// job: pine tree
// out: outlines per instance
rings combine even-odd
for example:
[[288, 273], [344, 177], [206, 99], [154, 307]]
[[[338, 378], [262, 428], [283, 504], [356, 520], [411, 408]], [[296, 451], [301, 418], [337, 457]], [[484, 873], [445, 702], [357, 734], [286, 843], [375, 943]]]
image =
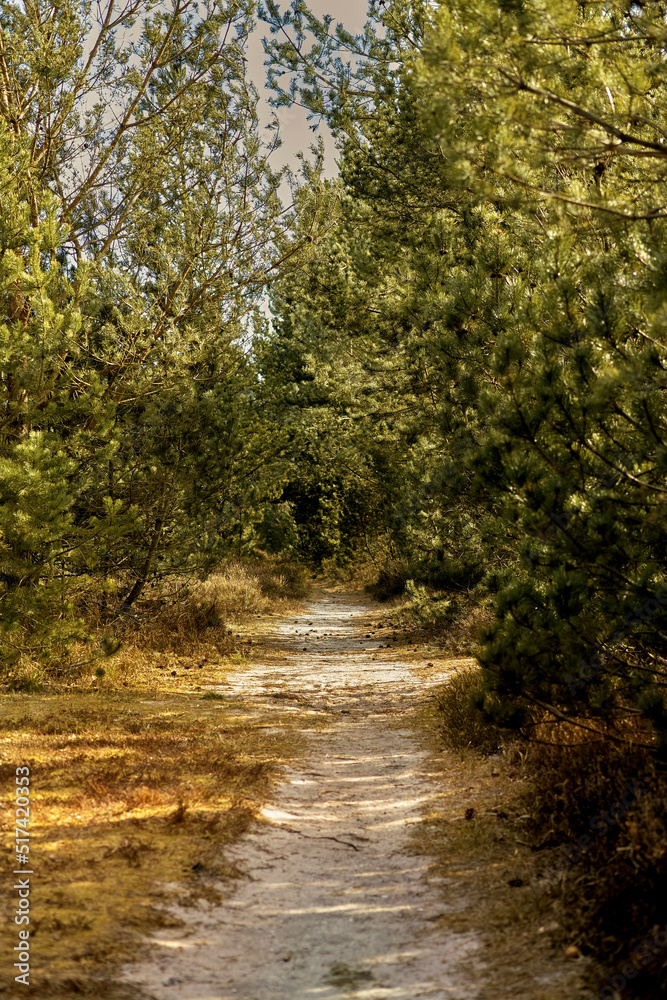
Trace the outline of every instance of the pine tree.
[[665, 729], [663, 695], [665, 544], [663, 523], [665, 417], [663, 404], [665, 352], [659, 303], [663, 297], [663, 211], [658, 194], [663, 172], [664, 62], [664, 13], [661, 5], [526, 4], [505, 5], [450, 3], [442, 6], [418, 66], [425, 119], [430, 120], [450, 176], [469, 191], [473, 201], [519, 217], [521, 244], [536, 247], [529, 273], [503, 276], [523, 293], [515, 325], [489, 347], [498, 382], [485, 398], [489, 432], [473, 459], [481, 482], [497, 493], [508, 530], [522, 538], [522, 561], [508, 563], [488, 582], [496, 592], [496, 622], [487, 635], [482, 657], [491, 691], [502, 696], [501, 715], [526, 707], [574, 718], [604, 711], [606, 719], [638, 710], [652, 720], [662, 741]]
[[[377, 528], [390, 532], [392, 553], [411, 563], [411, 572], [438, 585], [467, 586], [480, 578], [486, 551], [500, 559], [493, 504], [474, 481], [473, 470], [461, 460], [480, 432], [477, 398], [480, 388], [494, 377], [483, 348], [489, 324], [499, 324], [495, 313], [511, 310], [499, 281], [487, 284], [488, 265], [498, 269], [516, 244], [509, 227], [489, 246], [489, 228], [496, 226], [495, 212], [472, 204], [442, 173], [440, 150], [421, 120], [415, 88], [406, 67], [406, 54], [422, 44], [427, 8], [398, 2], [382, 14], [384, 26], [371, 19], [363, 36], [357, 39], [331, 32], [299, 4], [281, 18], [274, 7], [271, 17], [277, 40], [269, 49], [275, 67], [292, 73], [293, 88], [302, 74], [301, 99], [333, 126], [341, 147], [341, 178], [344, 193], [339, 231], [324, 243], [308, 275], [285, 281], [290, 293], [277, 302], [283, 329], [298, 327], [298, 336], [319, 375], [327, 357], [335, 356], [346, 383], [328, 377], [327, 386], [339, 385], [339, 401], [359, 429], [355, 444], [366, 457], [358, 465], [361, 482], [372, 482], [384, 511]], [[310, 30], [316, 39], [305, 58], [283, 39], [285, 33], [300, 37]], [[336, 61], [335, 46], [354, 54], [355, 66]], [[279, 91], [278, 101], [290, 100], [294, 89]], [[316, 379], [310, 392], [317, 393], [322, 383]], [[500, 547], [507, 550], [513, 542], [502, 540]], [[494, 545], [483, 542], [489, 531]]]
[[[90, 454], [91, 445], [101, 446], [95, 464], [111, 457], [113, 447], [109, 415], [101, 404], [103, 387], [90, 370], [76, 366], [75, 359], [81, 360], [79, 342], [89, 287], [87, 269], [81, 268], [75, 282], [68, 279], [58, 258], [63, 230], [57, 219], [58, 202], [45, 191], [40, 199], [38, 222], [34, 222], [35, 191], [24, 184], [27, 150], [0, 125], [0, 184], [3, 194], [0, 211], [0, 346], [4, 407], [0, 445], [0, 577], [3, 586], [0, 601], [0, 650], [4, 662], [13, 665], [25, 654], [47, 661], [60, 653], [67, 642], [83, 634], [71, 605], [71, 577], [87, 574], [86, 550], [98, 544], [101, 533], [110, 541], [125, 530], [134, 516], [107, 503], [97, 517], [78, 524], [75, 514], [76, 503], [95, 482], [96, 468], [82, 466], [81, 455]], [[94, 441], [87, 425], [92, 405], [97, 407], [99, 428]], [[80, 393], [85, 384], [87, 399], [83, 406]]]
[[[249, 347], [253, 311], [263, 288], [283, 272], [302, 266], [328, 222], [329, 208], [316, 163], [310, 170], [308, 207], [284, 207], [277, 193], [284, 176], [274, 171], [258, 130], [255, 93], [245, 76], [244, 48], [252, 22], [254, 4], [181, 1], [167, 7], [142, 0], [117, 11], [113, 4], [83, 5], [66, 2], [4, 6], [0, 16], [0, 120], [3, 130], [2, 256], [5, 280], [3, 390], [6, 416], [5, 461], [4, 607], [16, 654], [65, 657], [58, 635], [81, 635], [70, 607], [75, 596], [91, 597], [118, 584], [114, 600], [127, 607], [137, 600], [149, 578], [169, 572], [205, 573], [238, 539], [239, 523], [257, 521], [262, 504], [274, 495], [282, 439], [260, 413], [258, 379]], [[41, 609], [14, 624], [28, 592]]]
[[[496, 619], [481, 651], [489, 692], [486, 706], [503, 722], [517, 724], [546, 712], [574, 719], [602, 712], [607, 721], [638, 711], [663, 732], [664, 478], [663, 211], [659, 198], [663, 159], [663, 18], [661, 5], [519, 4], [442, 3], [436, 12], [401, 2], [383, 8], [384, 33], [371, 22], [359, 40], [330, 32], [299, 3], [282, 17], [274, 5], [268, 11], [278, 38], [291, 31], [298, 44], [279, 41], [269, 49], [277, 68], [291, 72], [294, 90], [283, 89], [279, 101], [299, 93], [315, 114], [326, 115], [340, 138], [345, 189], [343, 238], [351, 288], [332, 282], [326, 304], [303, 291], [301, 328], [311, 346], [318, 323], [339, 341], [341, 351], [364, 343], [356, 396], [372, 385], [373, 402], [364, 409], [368, 456], [378, 456], [376, 483], [386, 476], [385, 507], [396, 545], [431, 580], [474, 582], [494, 597]], [[355, 62], [340, 60], [335, 47], [352, 52]], [[303, 43], [310, 30], [317, 44]]]

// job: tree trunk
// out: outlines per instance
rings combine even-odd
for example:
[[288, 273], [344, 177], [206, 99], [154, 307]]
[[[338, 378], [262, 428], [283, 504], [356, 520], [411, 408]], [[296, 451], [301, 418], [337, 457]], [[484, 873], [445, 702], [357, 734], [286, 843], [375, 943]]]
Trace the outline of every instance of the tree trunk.
[[122, 609], [127, 609], [138, 599], [142, 592], [154, 561], [164, 524], [164, 518], [162, 517], [157, 520], [152, 541], [145, 560], [137, 579], [129, 592], [122, 602]]

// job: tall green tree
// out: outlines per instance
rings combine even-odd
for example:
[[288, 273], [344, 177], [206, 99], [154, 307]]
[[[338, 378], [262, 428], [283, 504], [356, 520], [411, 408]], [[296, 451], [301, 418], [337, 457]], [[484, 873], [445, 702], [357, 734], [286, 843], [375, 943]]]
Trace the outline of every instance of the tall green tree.
[[[257, 380], [248, 346], [252, 313], [262, 289], [279, 274], [304, 263], [331, 213], [316, 163], [308, 175], [308, 200], [285, 207], [277, 194], [283, 176], [273, 170], [258, 129], [255, 92], [246, 79], [244, 49], [255, 8], [250, 3], [138, 2], [119, 7], [111, 0], [103, 5], [65, 3], [5, 4], [0, 13], [0, 119], [6, 156], [0, 254], [7, 263], [3, 327], [6, 346], [3, 379], [7, 434], [2, 448], [8, 469], [23, 462], [45, 504], [58, 499], [56, 521], [33, 552], [33, 531], [21, 506], [27, 494], [16, 486], [6, 507], [1, 557], [7, 564], [2, 608], [44, 600], [64, 622], [68, 616], [65, 597], [57, 610], [50, 597], [56, 578], [63, 594], [116, 578], [122, 604], [132, 605], [153, 573], [174, 570], [205, 571], [236, 535], [240, 512], [273, 495], [280, 441], [259, 413]], [[28, 655], [49, 645], [26, 623], [22, 648]], [[30, 572], [15, 564], [19, 552], [29, 553]], [[55, 476], [59, 489], [51, 493], [47, 485]], [[51, 450], [36, 446], [48, 436]]]
[[[322, 245], [317, 265], [290, 286], [301, 311], [290, 305], [290, 327], [297, 321], [314, 357], [322, 357], [320, 344], [335, 345], [349, 384], [346, 404], [361, 430], [358, 441], [385, 513], [378, 523], [391, 533], [393, 555], [411, 563], [411, 572], [440, 585], [468, 586], [482, 575], [485, 559], [500, 560], [513, 544], [493, 530], [493, 505], [462, 458], [483, 429], [476, 400], [482, 383], [493, 378], [485, 345], [489, 328], [512, 309], [500, 281], [487, 283], [488, 266], [497, 269], [516, 244], [510, 228], [497, 227], [494, 210], [470, 204], [466, 194], [443, 175], [440, 149], [420, 115], [418, 96], [405, 59], [422, 45], [428, 7], [418, 4], [398, 3], [373, 9], [365, 32], [358, 39], [315, 18], [299, 3], [281, 16], [275, 4], [269, 11], [276, 42], [268, 47], [280, 89], [280, 72], [290, 74], [291, 85], [279, 90], [277, 102], [293, 99], [297, 89], [314, 116], [325, 115], [341, 146], [341, 177], [344, 193], [340, 231]], [[483, 542], [489, 532], [493, 544]]]
[[301, 325], [307, 336], [320, 323], [366, 347], [357, 399], [373, 384], [373, 401], [365, 410], [369, 456], [380, 454], [388, 439], [380, 416], [390, 410], [392, 489], [385, 495], [394, 537], [404, 554], [433, 579], [482, 580], [480, 593], [493, 595], [496, 619], [481, 652], [489, 689], [486, 706], [505, 722], [521, 723], [545, 711], [574, 720], [602, 713], [606, 720], [638, 712], [653, 722], [659, 743], [664, 729], [664, 464], [663, 209], [659, 197], [663, 165], [663, 14], [661, 5], [439, 3], [437, 9], [401, 2], [372, 9], [368, 27], [357, 40], [319, 20], [298, 2], [283, 14], [272, 4], [268, 12], [277, 40], [269, 50], [277, 70], [292, 75], [278, 100], [299, 99], [334, 126], [342, 149], [341, 172], [346, 191], [344, 241], [356, 296], [334, 284], [325, 307], [318, 303]]
[[665, 349], [662, 313], [664, 294], [664, 213], [659, 194], [664, 162], [664, 12], [661, 4], [622, 5], [528, 3], [502, 6], [448, 3], [441, 5], [419, 64], [424, 118], [432, 122], [448, 172], [477, 202], [520, 217], [524, 243], [538, 247], [530, 272], [507, 270], [501, 280], [524, 288], [518, 321], [492, 348], [498, 383], [486, 395], [490, 434], [475, 458], [480, 478], [502, 497], [504, 518], [523, 539], [523, 559], [489, 581], [496, 591], [496, 620], [481, 655], [491, 686], [506, 701], [573, 717], [590, 712], [643, 712], [664, 738], [665, 539], [664, 535]]
[[[81, 477], [80, 453], [87, 454], [89, 407], [80, 402], [83, 372], [77, 373], [73, 361], [79, 354], [78, 342], [83, 322], [82, 312], [89, 289], [89, 276], [82, 267], [75, 283], [68, 279], [56, 256], [63, 233], [57, 217], [57, 198], [42, 197], [38, 222], [34, 221], [32, 194], [20, 183], [28, 156], [0, 124], [0, 188], [3, 194], [0, 215], [0, 299], [4, 319], [0, 322], [3, 417], [0, 430], [0, 647], [5, 663], [15, 664], [26, 650], [47, 660], [54, 647], [82, 634], [68, 599], [70, 567], [86, 565], [81, 551], [100, 543], [101, 536], [118, 537], [128, 519], [110, 502], [85, 524], [77, 523], [72, 509], [76, 499], [91, 483], [90, 473]], [[100, 408], [99, 418], [103, 434], [110, 431], [109, 413]], [[98, 380], [87, 388], [89, 397], [102, 394]], [[110, 457], [111, 450], [103, 446], [97, 462]], [[59, 382], [59, 391], [54, 399], [54, 383]]]

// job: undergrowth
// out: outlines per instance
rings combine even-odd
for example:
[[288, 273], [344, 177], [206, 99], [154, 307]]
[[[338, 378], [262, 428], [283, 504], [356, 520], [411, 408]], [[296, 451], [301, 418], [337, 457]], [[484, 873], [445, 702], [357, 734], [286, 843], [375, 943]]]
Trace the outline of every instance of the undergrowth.
[[299, 603], [308, 591], [307, 575], [301, 567], [282, 559], [233, 560], [221, 567], [204, 581], [176, 579], [154, 582], [131, 608], [116, 607], [113, 600], [114, 582], [106, 581], [104, 589], [94, 600], [88, 587], [78, 609], [89, 633], [89, 641], [74, 643], [56, 650], [43, 662], [24, 662], [0, 672], [0, 679], [9, 691], [31, 694], [105, 676], [113, 684], [131, 686], [153, 667], [178, 668], [180, 661], [190, 667], [247, 654], [248, 646], [237, 629], [250, 619], [269, 613], [284, 613]]
[[615, 742], [606, 734], [597, 735], [560, 723], [539, 728], [535, 741], [528, 746], [524, 767], [531, 786], [523, 805], [530, 816], [535, 848], [544, 856], [542, 876], [546, 892], [558, 900], [564, 921], [576, 931], [576, 943], [583, 954], [593, 954], [604, 970], [592, 984], [604, 1000], [611, 1000], [617, 992], [626, 1000], [637, 997], [654, 1000], [667, 994], [667, 775], [650, 751], [640, 746], [647, 736], [636, 723], [628, 723], [619, 731], [625, 742]]
[[484, 755], [495, 753], [502, 743], [502, 732], [486, 721], [474, 704], [474, 699], [482, 684], [482, 673], [479, 667], [468, 666], [460, 669], [439, 689], [436, 695], [436, 708], [441, 724], [444, 744], [451, 749], [459, 750], [468, 749], [477, 751]]
[[415, 722], [424, 730], [425, 740], [432, 752], [428, 770], [439, 775], [440, 796], [434, 798], [422, 822], [411, 830], [415, 848], [427, 856], [433, 873], [443, 881], [444, 900], [437, 924], [454, 936], [470, 937], [476, 945], [460, 967], [461, 974], [477, 984], [481, 996], [517, 1000], [594, 1000], [581, 978], [582, 964], [565, 958], [563, 946], [567, 942], [567, 929], [555, 920], [555, 901], [542, 891], [537, 855], [533, 852], [526, 830], [527, 816], [523, 797], [528, 795], [529, 785], [521, 754], [506, 743], [498, 753], [480, 753], [478, 749], [448, 746], [437, 694]]
[[223, 566], [203, 581], [172, 581], [154, 585], [147, 596], [125, 612], [120, 612], [109, 622], [97, 621], [97, 627], [112, 631], [114, 638], [127, 639], [138, 635], [143, 647], [158, 650], [168, 649], [173, 652], [191, 651], [194, 645], [210, 645], [223, 652], [230, 647], [230, 626], [269, 612], [280, 612], [288, 609], [306, 595], [308, 589], [305, 571], [290, 562], [267, 560], [234, 560]]
[[[492, 729], [473, 706], [481, 678], [480, 668], [463, 666], [434, 695], [429, 724], [438, 741], [438, 752], [448, 754], [447, 774], [463, 766], [470, 774], [470, 805], [461, 817], [464, 823], [452, 825], [451, 818], [432, 829], [446, 836], [441, 848], [449, 870], [454, 856], [462, 866], [467, 853], [470, 871], [485, 872], [486, 895], [497, 900], [485, 919], [500, 957], [500, 937], [511, 927], [513, 940], [525, 940], [525, 949], [537, 947], [536, 929], [568, 959], [580, 957], [588, 984], [582, 995], [608, 1000], [657, 1000], [667, 995], [667, 772], [651, 750], [651, 736], [645, 725], [631, 719], [595, 733], [570, 723], [542, 721], [526, 740]], [[497, 795], [485, 803], [480, 790], [490, 774], [497, 778]], [[504, 883], [485, 867], [490, 858], [500, 871], [507, 871]], [[436, 855], [442, 851], [435, 835], [430, 844]], [[513, 856], [521, 858], [517, 868]]]

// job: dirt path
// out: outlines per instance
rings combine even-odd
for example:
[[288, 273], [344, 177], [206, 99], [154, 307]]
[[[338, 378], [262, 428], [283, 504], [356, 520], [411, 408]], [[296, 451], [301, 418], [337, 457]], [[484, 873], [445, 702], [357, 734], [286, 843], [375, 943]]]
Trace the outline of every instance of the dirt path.
[[475, 935], [450, 932], [438, 924], [439, 915], [461, 907], [461, 901], [447, 898], [447, 886], [430, 874], [428, 858], [409, 852], [410, 825], [419, 822], [425, 806], [444, 791], [428, 775], [426, 756], [413, 733], [400, 727], [401, 714], [425, 696], [425, 683], [409, 665], [394, 658], [372, 637], [368, 606], [344, 596], [328, 594], [308, 606], [305, 613], [280, 624], [275, 638], [288, 651], [299, 651], [278, 668], [256, 665], [236, 675], [223, 690], [275, 706], [278, 700], [309, 729], [308, 718], [327, 710], [335, 720], [325, 729], [316, 726], [310, 734], [310, 751], [302, 768], [290, 770], [263, 814], [265, 821], [227, 854], [247, 874], [223, 906], [178, 910], [186, 930], [158, 934], [155, 960], [126, 970], [124, 979], [141, 986], [158, 1000], [367, 1000], [475, 1000], [479, 991], [467, 981], [458, 963], [480, 947]]

